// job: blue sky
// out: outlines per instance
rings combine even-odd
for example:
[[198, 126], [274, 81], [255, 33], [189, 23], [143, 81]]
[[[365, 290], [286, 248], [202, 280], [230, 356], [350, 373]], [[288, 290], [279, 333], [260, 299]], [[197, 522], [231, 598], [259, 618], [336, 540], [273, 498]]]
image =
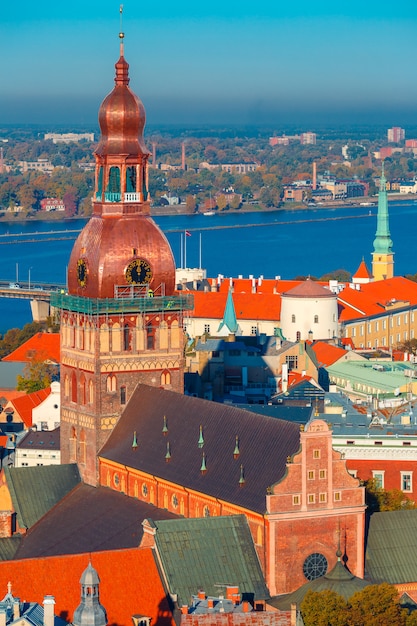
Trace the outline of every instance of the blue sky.
[[[261, 2], [228, 0], [143, 2], [127, 0], [123, 4], [123, 29], [125, 33], [125, 55], [130, 65], [131, 86], [144, 102], [149, 124], [270, 124], [278, 130], [287, 123], [378, 121], [392, 125], [417, 123], [417, 2], [400, 0], [395, 3], [385, 0], [315, 1], [265, 0]], [[95, 124], [100, 102], [113, 86], [114, 64], [118, 57], [119, 3], [112, 0], [73, 0], [69, 2], [21, 0], [2, 4], [0, 31], [2, 66], [0, 120], [4, 123], [76, 123]]]

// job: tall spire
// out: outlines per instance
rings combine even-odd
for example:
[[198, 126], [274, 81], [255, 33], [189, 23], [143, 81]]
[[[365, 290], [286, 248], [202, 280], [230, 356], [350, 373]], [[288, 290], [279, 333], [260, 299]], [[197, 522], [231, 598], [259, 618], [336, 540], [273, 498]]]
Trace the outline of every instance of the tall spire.
[[219, 326], [218, 330], [218, 334], [236, 334], [239, 328], [236, 316], [232, 293], [230, 289], [227, 298], [224, 312], [223, 319]]
[[375, 280], [381, 280], [393, 277], [393, 265], [394, 265], [392, 248], [393, 244], [390, 234], [389, 225], [388, 203], [386, 185], [386, 180], [384, 170], [384, 163], [382, 163], [382, 167], [379, 192], [378, 197], [378, 203], [377, 226], [376, 235], [373, 243], [374, 247], [372, 266], [373, 274]]

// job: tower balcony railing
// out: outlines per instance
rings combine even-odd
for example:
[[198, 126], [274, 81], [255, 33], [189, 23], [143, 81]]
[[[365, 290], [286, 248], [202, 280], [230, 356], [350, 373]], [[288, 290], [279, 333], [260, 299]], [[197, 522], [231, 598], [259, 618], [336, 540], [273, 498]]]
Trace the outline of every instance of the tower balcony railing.
[[[127, 202], [141, 202], [143, 194], [140, 192], [126, 192], [123, 194], [120, 192], [104, 192], [104, 198], [105, 202], [118, 203], [122, 201]], [[96, 200], [101, 201], [102, 197], [102, 193], [97, 191], [96, 196]]]
[[164, 296], [121, 298], [110, 298], [98, 299], [59, 293], [51, 293], [50, 300], [50, 304], [54, 308], [92, 315], [134, 312], [144, 313], [149, 312], [174, 312], [189, 311], [194, 308], [194, 300], [192, 294], [185, 294], [168, 296]]

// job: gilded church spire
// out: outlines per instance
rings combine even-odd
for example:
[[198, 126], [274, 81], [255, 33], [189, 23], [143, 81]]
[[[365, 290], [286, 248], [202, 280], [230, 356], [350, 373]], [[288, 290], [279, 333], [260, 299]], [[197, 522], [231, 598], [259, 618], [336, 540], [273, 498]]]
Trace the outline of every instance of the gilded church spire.
[[386, 180], [384, 170], [384, 164], [382, 164], [379, 193], [378, 198], [377, 229], [374, 241], [374, 250], [372, 256], [372, 271], [374, 280], [381, 280], [393, 277], [394, 263], [393, 256], [394, 254], [392, 250], [393, 244], [390, 234], [389, 225], [389, 219], [388, 202], [386, 186]]

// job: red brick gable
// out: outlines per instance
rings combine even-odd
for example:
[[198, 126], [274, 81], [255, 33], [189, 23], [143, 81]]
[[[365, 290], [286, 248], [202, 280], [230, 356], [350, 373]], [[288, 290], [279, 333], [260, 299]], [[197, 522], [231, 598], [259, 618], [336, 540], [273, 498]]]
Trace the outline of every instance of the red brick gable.
[[74, 612], [80, 602], [80, 577], [90, 561], [100, 577], [100, 602], [107, 611], [108, 623], [120, 626], [131, 626], [133, 614], [141, 614], [152, 618], [152, 623], [161, 626], [174, 626], [162, 582], [151, 550], [147, 548], [139, 549], [134, 549], [65, 556], [0, 562], [0, 590], [7, 591], [7, 582], [11, 582], [13, 596], [42, 604], [45, 594], [53, 595], [55, 599], [55, 613], [72, 622]]
[[60, 337], [59, 333], [45, 333], [39, 332], [29, 339], [17, 349], [2, 359], [4, 361], [30, 362], [35, 355], [44, 355], [44, 360], [50, 361], [54, 363], [60, 363]]

